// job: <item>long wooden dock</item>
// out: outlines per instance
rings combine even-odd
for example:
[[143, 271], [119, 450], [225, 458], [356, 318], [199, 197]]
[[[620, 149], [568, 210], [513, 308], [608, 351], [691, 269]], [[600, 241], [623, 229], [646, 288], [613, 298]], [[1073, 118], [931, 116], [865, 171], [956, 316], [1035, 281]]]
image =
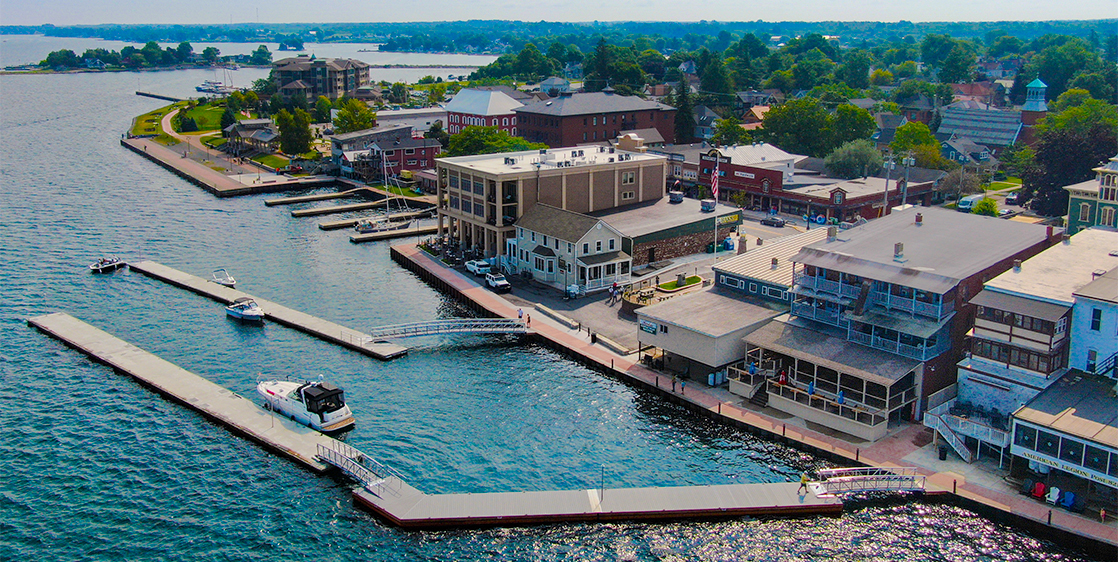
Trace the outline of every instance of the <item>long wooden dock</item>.
[[366, 188], [357, 188], [330, 193], [324, 193], [300, 196], [285, 197], [265, 200], [265, 206], [276, 206], [335, 199], [348, 197], [361, 193], [365, 193], [369, 195], [373, 195], [373, 191]]
[[730, 518], [748, 516], [798, 516], [839, 515], [843, 509], [843, 501], [835, 497], [820, 497], [811, 492], [798, 494], [799, 483], [733, 484], [728, 485], [517, 492], [426, 495], [394, 477], [378, 485], [358, 488], [353, 493], [356, 503], [403, 529], [429, 529], [543, 524], [567, 522], [646, 521], [697, 518]]
[[256, 301], [265, 314], [267, 319], [304, 332], [324, 340], [374, 357], [381, 360], [389, 360], [406, 354], [407, 348], [389, 342], [375, 341], [367, 334], [248, 294], [166, 266], [152, 261], [142, 261], [129, 264], [129, 268], [159, 280], [226, 304], [232, 303], [236, 298], [249, 297]]
[[386, 199], [377, 201], [331, 206], [291, 210], [291, 217], [299, 217], [316, 216], [372, 209], [383, 207], [388, 203]]
[[318, 444], [328, 445], [333, 439], [302, 425], [264, 410], [252, 401], [73, 317], [64, 313], [54, 313], [27, 319], [29, 324], [87, 355], [94, 360], [127, 374], [142, 384], [170, 399], [190, 408], [244, 436], [319, 473], [331, 468], [317, 458]]
[[419, 226], [412, 228], [363, 234], [359, 234], [350, 236], [350, 241], [355, 244], [366, 242], [406, 237], [427, 235], [436, 233], [438, 229], [436, 224], [428, 226]]

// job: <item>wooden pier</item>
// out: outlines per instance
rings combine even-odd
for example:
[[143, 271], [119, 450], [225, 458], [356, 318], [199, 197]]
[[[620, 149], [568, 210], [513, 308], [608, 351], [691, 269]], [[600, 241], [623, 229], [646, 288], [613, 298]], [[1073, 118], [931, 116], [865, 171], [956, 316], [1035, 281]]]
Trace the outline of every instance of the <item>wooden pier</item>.
[[436, 224], [428, 226], [418, 226], [415, 228], [411, 228], [354, 235], [350, 237], [350, 241], [355, 244], [367, 242], [414, 236], [420, 236], [437, 233], [438, 229]]
[[94, 360], [126, 374], [162, 395], [192, 409], [242, 435], [319, 473], [330, 469], [329, 465], [320, 461], [317, 456], [318, 445], [329, 445], [333, 439], [286, 418], [273, 415], [252, 401], [73, 317], [64, 313], [54, 313], [27, 319], [29, 324], [87, 355]]
[[323, 215], [374, 209], [386, 206], [387, 200], [383, 200], [334, 206], [292, 210], [291, 217], [297, 217], [318, 216]]
[[381, 360], [389, 360], [407, 354], [407, 348], [385, 341], [375, 341], [369, 335], [326, 320], [321, 319], [210, 281], [151, 261], [143, 261], [129, 264], [130, 268], [151, 277], [226, 304], [232, 303], [236, 298], [249, 297], [256, 301], [264, 312], [267, 319], [301, 331], [327, 341], [371, 356]]
[[276, 206], [335, 199], [348, 197], [361, 193], [371, 195], [375, 192], [366, 188], [358, 188], [330, 193], [325, 193], [301, 196], [297, 196], [269, 199], [264, 202], [266, 206]]
[[[365, 218], [352, 218], [333, 221], [320, 222], [318, 226], [321, 230], [335, 230], [354, 227], [360, 221]], [[415, 219], [421, 217], [425, 217], [433, 214], [433, 211], [429, 209], [418, 211], [394, 213], [391, 214], [392, 219]], [[380, 218], [384, 215], [380, 215], [375, 218]]]

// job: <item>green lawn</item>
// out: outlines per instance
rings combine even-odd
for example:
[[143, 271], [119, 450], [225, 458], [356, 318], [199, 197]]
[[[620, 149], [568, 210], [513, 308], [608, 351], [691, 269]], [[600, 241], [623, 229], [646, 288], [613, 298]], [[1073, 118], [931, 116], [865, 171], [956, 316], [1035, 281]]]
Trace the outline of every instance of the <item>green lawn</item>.
[[185, 112], [183, 116], [193, 118], [198, 126], [199, 131], [212, 131], [220, 129], [221, 118], [225, 108], [222, 106], [208, 105], [199, 105]]
[[161, 118], [181, 104], [182, 102], [163, 107], [148, 113], [138, 116], [135, 120], [132, 128], [130, 132], [134, 136], [157, 135], [163, 132], [161, 129]]
[[211, 148], [217, 149], [226, 143], [228, 139], [221, 137], [213, 136], [202, 138], [202, 142]]
[[[698, 283], [702, 281], [702, 278], [698, 276], [690, 276], [685, 279], [684, 287]], [[661, 284], [659, 287], [665, 290], [673, 290], [678, 288], [677, 281], [672, 281], [665, 283]]]
[[987, 188], [987, 190], [998, 190], [1014, 188], [1022, 186], [1020, 182], [1015, 183], [1008, 181], [998, 181], [994, 182], [991, 182]]
[[413, 190], [409, 188], [404, 188], [393, 186], [380, 185], [375, 187], [396, 195], [404, 197], [416, 197], [417, 193]]
[[271, 168], [278, 169], [282, 169], [289, 165], [290, 161], [286, 158], [275, 155], [269, 154], [267, 155], [259, 155], [252, 158], [253, 160]]

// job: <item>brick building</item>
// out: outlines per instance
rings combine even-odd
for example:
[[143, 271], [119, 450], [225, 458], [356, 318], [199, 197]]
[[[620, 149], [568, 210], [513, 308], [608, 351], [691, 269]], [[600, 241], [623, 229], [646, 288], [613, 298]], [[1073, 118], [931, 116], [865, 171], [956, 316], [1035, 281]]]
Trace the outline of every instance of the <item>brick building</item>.
[[447, 118], [447, 132], [454, 134], [469, 126], [488, 126], [495, 127], [512, 135], [517, 136], [517, 116], [514, 110], [525, 105], [499, 90], [485, 90], [468, 88], [459, 91], [446, 106]]
[[627, 130], [656, 128], [663, 138], [674, 138], [675, 109], [662, 103], [644, 100], [638, 97], [617, 95], [611, 91], [578, 94], [565, 91], [557, 98], [530, 103], [514, 110], [518, 118], [519, 136], [529, 141], [544, 143], [551, 147], [569, 147], [585, 143], [604, 142], [619, 136]]

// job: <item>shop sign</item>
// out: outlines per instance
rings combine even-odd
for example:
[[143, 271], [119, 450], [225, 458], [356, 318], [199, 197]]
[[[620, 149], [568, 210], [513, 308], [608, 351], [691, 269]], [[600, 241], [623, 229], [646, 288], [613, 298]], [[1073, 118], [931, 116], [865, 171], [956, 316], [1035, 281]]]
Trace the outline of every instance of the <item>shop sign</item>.
[[643, 319], [639, 320], [639, 324], [640, 330], [652, 334], [656, 334], [658, 330], [658, 325], [652, 322]]

